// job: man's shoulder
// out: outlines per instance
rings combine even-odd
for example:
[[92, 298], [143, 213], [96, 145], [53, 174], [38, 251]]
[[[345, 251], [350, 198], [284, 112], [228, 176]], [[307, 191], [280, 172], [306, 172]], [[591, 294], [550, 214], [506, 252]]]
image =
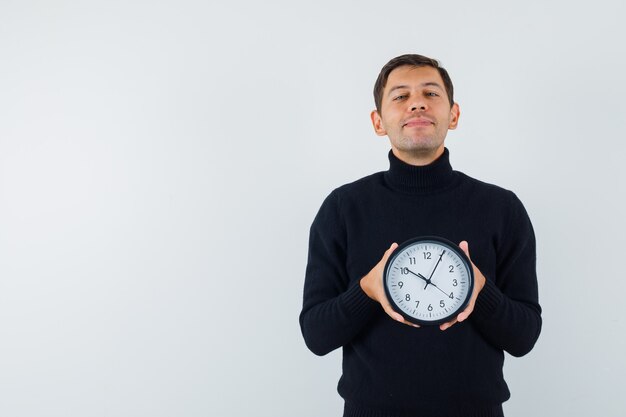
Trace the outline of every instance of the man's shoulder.
[[456, 172], [462, 177], [462, 181], [469, 190], [481, 199], [486, 199], [494, 203], [517, 205], [522, 203], [521, 202], [515, 193], [511, 190], [504, 187], [477, 179], [461, 172]]
[[366, 176], [353, 181], [336, 187], [326, 197], [322, 206], [332, 206], [338, 208], [347, 206], [351, 206], [350, 202], [355, 203], [363, 202], [367, 199], [380, 193], [380, 187], [383, 183], [383, 179], [384, 171], [380, 171]]
[[382, 182], [384, 170], [361, 178], [334, 188], [326, 197], [323, 202], [317, 216], [322, 218], [324, 215], [335, 216], [339, 213], [361, 202], [375, 194], [378, 187]]
[[333, 191], [341, 194], [358, 192], [363, 190], [370, 189], [374, 186], [381, 185], [384, 171], [380, 171], [366, 176], [340, 186]]

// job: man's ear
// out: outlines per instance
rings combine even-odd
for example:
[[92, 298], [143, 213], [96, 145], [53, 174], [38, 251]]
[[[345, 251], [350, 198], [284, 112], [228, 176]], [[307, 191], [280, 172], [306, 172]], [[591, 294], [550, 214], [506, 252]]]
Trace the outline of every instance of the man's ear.
[[378, 136], [385, 136], [387, 135], [386, 131], [383, 126], [382, 121], [382, 119], [379, 114], [377, 110], [373, 110], [370, 115], [375, 132]]
[[460, 115], [460, 109], [458, 103], [455, 102], [452, 106], [450, 111], [451, 113], [450, 123], [449, 124], [448, 129], [452, 130], [456, 129]]

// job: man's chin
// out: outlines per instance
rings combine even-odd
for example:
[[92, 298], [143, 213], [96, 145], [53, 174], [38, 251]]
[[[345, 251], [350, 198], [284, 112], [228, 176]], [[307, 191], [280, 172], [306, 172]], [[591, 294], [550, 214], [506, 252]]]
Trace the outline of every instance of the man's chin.
[[401, 151], [418, 154], [429, 154], [439, 152], [443, 152], [444, 144], [429, 138], [424, 138], [416, 139], [412, 138], [408, 138], [401, 143], [396, 147]]

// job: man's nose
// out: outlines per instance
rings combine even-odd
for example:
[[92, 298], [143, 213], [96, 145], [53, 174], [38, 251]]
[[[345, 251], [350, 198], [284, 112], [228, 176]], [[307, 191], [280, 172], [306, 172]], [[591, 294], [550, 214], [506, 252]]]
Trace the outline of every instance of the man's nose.
[[426, 103], [420, 100], [415, 100], [417, 101], [413, 101], [410, 105], [410, 110], [411, 112], [418, 111], [425, 111], [427, 108]]

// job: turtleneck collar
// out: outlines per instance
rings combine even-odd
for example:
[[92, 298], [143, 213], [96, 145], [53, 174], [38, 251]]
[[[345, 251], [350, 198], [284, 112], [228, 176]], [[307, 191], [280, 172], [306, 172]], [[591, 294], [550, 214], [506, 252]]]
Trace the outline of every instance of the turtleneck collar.
[[414, 166], [406, 163], [397, 158], [390, 149], [389, 153], [390, 169], [384, 173], [385, 180], [393, 188], [403, 192], [414, 194], [431, 192], [444, 189], [452, 185], [457, 177], [450, 164], [449, 159], [449, 152], [447, 148], [444, 148], [444, 153], [437, 159], [428, 165], [424, 166]]

